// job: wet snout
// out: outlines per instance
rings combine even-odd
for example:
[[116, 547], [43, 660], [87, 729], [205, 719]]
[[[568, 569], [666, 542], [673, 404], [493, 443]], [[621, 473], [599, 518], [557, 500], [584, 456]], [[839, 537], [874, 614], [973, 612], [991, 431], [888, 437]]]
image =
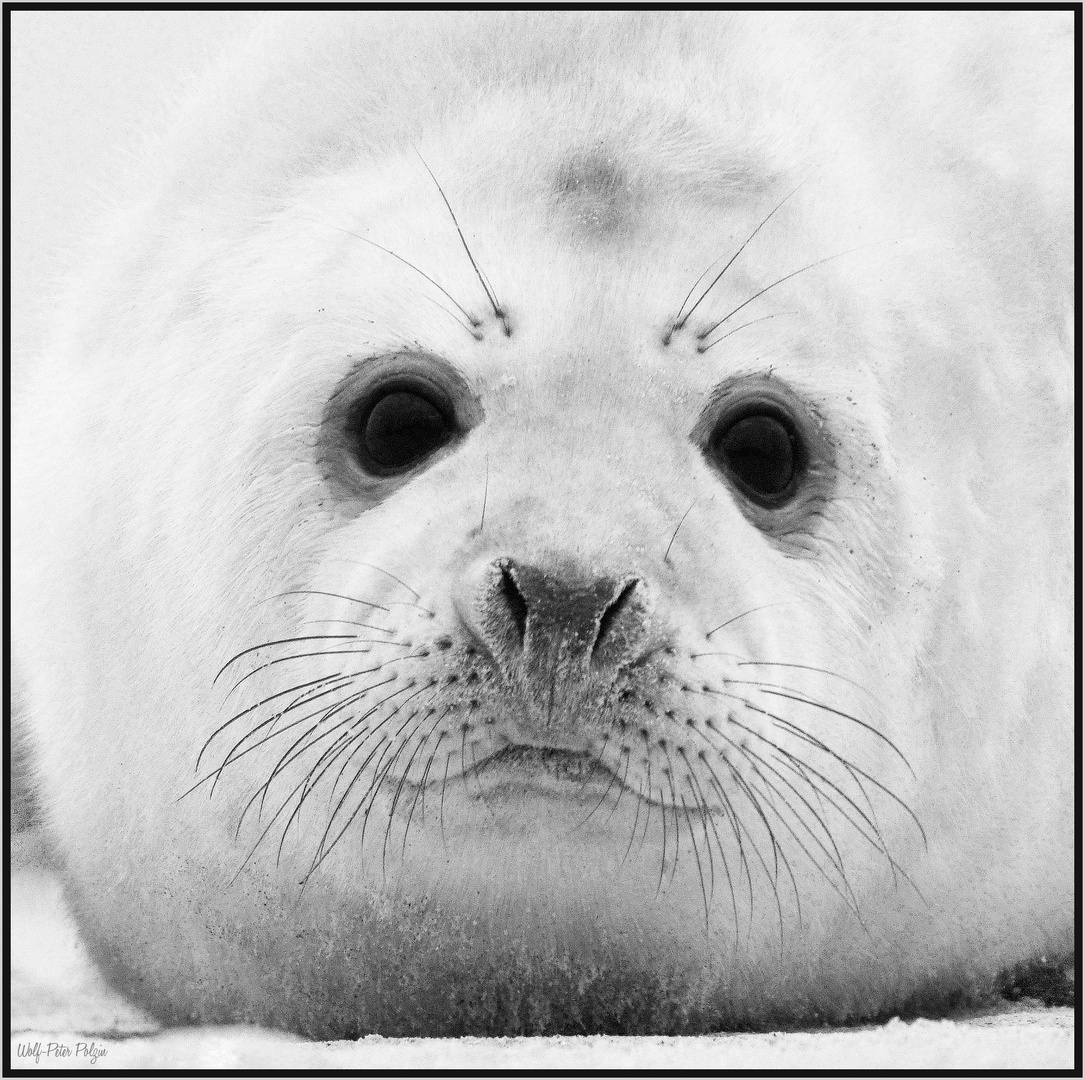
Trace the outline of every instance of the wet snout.
[[524, 712], [517, 722], [530, 728], [547, 729], [580, 728], [587, 713], [598, 712], [599, 701], [623, 668], [633, 663], [646, 647], [649, 622], [646, 583], [635, 574], [595, 574], [572, 560], [555, 557], [525, 561], [509, 554], [479, 559], [460, 576], [453, 601], [464, 630], [484, 648], [505, 682], [523, 702]]

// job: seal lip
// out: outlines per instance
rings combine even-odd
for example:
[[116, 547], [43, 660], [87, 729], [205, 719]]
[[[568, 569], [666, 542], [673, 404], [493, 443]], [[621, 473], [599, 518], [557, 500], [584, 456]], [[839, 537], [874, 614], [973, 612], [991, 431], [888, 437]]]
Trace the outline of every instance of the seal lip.
[[[599, 803], [610, 796], [616, 799], [624, 786], [618, 775], [590, 751], [513, 743], [500, 748], [472, 765], [461, 774], [472, 779], [485, 799], [493, 797], [514, 801], [520, 798], [545, 797], [558, 801]], [[445, 781], [436, 778], [426, 781], [425, 788], [439, 787]], [[415, 781], [407, 780], [405, 786], [413, 791], [424, 786]], [[635, 789], [627, 788], [631, 793], [636, 794]]]
[[[484, 799], [495, 797], [514, 801], [520, 798], [542, 797], [568, 803], [590, 803], [599, 807], [605, 802], [616, 802], [624, 791], [644, 803], [677, 812], [684, 809], [681, 805], [656, 798], [624, 782], [619, 774], [590, 751], [578, 751], [565, 748], [510, 743], [470, 766], [463, 774], [478, 784]], [[408, 780], [405, 786], [415, 791], [423, 785]], [[438, 787], [443, 780], [434, 779], [427, 782], [426, 787]]]
[[514, 796], [519, 792], [541, 793], [567, 800], [593, 798], [597, 801], [603, 792], [615, 788], [616, 775], [592, 753], [556, 748], [514, 744], [492, 753], [471, 770], [476, 780], [486, 785], [488, 794], [492, 791]]

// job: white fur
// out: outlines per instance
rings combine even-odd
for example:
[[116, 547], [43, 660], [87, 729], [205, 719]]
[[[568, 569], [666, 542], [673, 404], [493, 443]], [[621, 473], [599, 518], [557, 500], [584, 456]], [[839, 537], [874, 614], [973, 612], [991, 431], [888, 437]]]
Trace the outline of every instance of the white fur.
[[[454, 911], [554, 943], [533, 959], [535, 986], [565, 946], [554, 912], [608, 957], [624, 926], [691, 1001], [721, 995], [720, 1016], [872, 1013], [1070, 943], [1072, 924], [1071, 236], [1071, 21], [1060, 13], [304, 14], [269, 16], [265, 30], [201, 84], [142, 164], [72, 289], [31, 391], [16, 410], [13, 606], [17, 662], [27, 681], [42, 800], [83, 925], [104, 963], [170, 1018], [258, 1019], [315, 1033], [344, 1030], [319, 995], [372, 978], [375, 944], [354, 942], [410, 923], [394, 906], [405, 896], [445, 896]], [[393, 887], [361, 854], [339, 849], [296, 905], [296, 882], [321, 828], [309, 821], [277, 871], [273, 851], [229, 884], [258, 833], [232, 834], [259, 768], [182, 801], [201, 744], [228, 716], [214, 672], [249, 644], [301, 632], [305, 619], [345, 617], [333, 601], [265, 598], [303, 588], [397, 599], [396, 586], [350, 563], [375, 562], [406, 580], [443, 627], [456, 625], [451, 584], [472, 561], [515, 550], [523, 558], [564, 547], [599, 571], [637, 567], [691, 643], [728, 614], [784, 599], [795, 608], [734, 631], [729, 646], [829, 667], [874, 691], [834, 699], [878, 723], [910, 759], [914, 780], [874, 740], [818, 724], [913, 806], [929, 844], [898, 809], [880, 803], [891, 848], [926, 900], [892, 878], [855, 835], [840, 836], [867, 931], [807, 868], [802, 929], [790, 907], [782, 961], [770, 891], [757, 877], [751, 936], [738, 950], [721, 880], [707, 930], [696, 876], [679, 872], [658, 897], [650, 858], [618, 865], [611, 837], [556, 841], [558, 823], [507, 822], [507, 835], [463, 823], [450, 859], [433, 827], [413, 841]], [[421, 346], [462, 369], [487, 409], [487, 423], [455, 454], [372, 508], [333, 495], [318, 466], [316, 437], [326, 399], [360, 358]], [[711, 389], [736, 373], [771, 369], [815, 406], [834, 438], [842, 487], [809, 558], [778, 549], [751, 527], [688, 438]], [[687, 336], [659, 345], [688, 287], [800, 184], [704, 304], [704, 319], [719, 318], [771, 280], [823, 257], [858, 248], [777, 288], [749, 316], [790, 311], [699, 355]], [[439, 180], [514, 329], [473, 341], [416, 273], [357, 237], [394, 249], [482, 317], [486, 300], [421, 157]], [[613, 164], [621, 192], [554, 191], [553, 178], [568, 164]], [[454, 1030], [435, 1004], [411, 1030]], [[380, 931], [358, 927], [358, 896]], [[484, 540], [472, 539], [486, 487]], [[420, 633], [406, 607], [397, 626]]]

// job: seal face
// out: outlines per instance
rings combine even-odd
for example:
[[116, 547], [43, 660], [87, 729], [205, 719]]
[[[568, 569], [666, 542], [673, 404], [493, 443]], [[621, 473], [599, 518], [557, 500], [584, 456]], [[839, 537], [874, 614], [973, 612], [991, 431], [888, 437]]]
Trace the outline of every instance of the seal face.
[[[1068, 945], [1072, 927], [1069, 372], [1059, 316], [1069, 295], [1058, 213], [1069, 204], [1069, 130], [1060, 120], [1070, 46], [1056, 20], [1019, 19], [1012, 37], [1045, 61], [1051, 85], [1025, 80], [1039, 106], [1020, 124], [1006, 41], [979, 15], [865, 21], [849, 17], [457, 15], [282, 20], [246, 60], [245, 79], [228, 65], [181, 117], [155, 198], [117, 218], [99, 272], [79, 291], [19, 432], [19, 618], [44, 803], [86, 937], [113, 980], [167, 1021], [256, 1021], [323, 1038], [383, 1034], [701, 1031], [939, 1006], [1019, 959]], [[919, 121], [913, 83], [885, 77], [934, 26], [993, 79], [982, 101], [939, 69], [957, 118], [944, 130]], [[1043, 144], [1050, 173], [1008, 175], [991, 146], [1022, 150]]]

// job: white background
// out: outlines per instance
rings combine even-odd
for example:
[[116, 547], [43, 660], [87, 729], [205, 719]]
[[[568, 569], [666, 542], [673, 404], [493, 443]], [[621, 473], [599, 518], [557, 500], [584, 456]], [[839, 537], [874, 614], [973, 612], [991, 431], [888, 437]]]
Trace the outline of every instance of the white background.
[[153, 125], [190, 80], [226, 44], [259, 17], [251, 12], [58, 11], [14, 11], [10, 13], [11, 287], [13, 355], [17, 366], [32, 354], [43, 322], [48, 319], [52, 283], [67, 251], [109, 203], [113, 177], [144, 123]]

